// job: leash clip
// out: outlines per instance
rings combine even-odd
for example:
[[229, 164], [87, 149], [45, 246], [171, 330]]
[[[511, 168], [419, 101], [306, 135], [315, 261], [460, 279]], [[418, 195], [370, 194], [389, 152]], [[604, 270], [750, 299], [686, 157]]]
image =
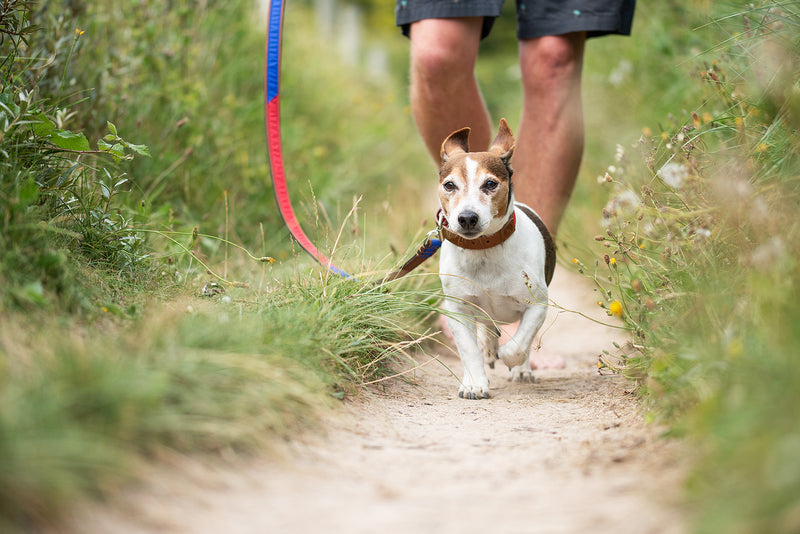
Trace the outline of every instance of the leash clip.
[[443, 210], [439, 209], [436, 214], [435, 217], [437, 225], [435, 229], [430, 231], [426, 235], [426, 239], [431, 239], [435, 238], [441, 241], [443, 240], [442, 233], [442, 229], [448, 224], [443, 214]]

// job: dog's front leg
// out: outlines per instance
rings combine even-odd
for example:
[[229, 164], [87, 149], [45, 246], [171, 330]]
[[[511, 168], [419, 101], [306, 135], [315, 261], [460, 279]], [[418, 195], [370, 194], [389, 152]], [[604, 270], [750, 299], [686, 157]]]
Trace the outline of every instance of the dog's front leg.
[[470, 399], [480, 399], [489, 397], [489, 383], [484, 366], [484, 357], [479, 345], [471, 318], [462, 315], [456, 319], [448, 316], [447, 320], [451, 331], [464, 369], [464, 373], [459, 390], [459, 397]]
[[498, 356], [511, 370], [511, 379], [513, 380], [533, 382], [534, 378], [530, 367], [529, 354], [535, 336], [541, 327], [545, 319], [547, 311], [546, 306], [534, 304], [525, 310], [517, 330], [513, 337], [499, 349]]

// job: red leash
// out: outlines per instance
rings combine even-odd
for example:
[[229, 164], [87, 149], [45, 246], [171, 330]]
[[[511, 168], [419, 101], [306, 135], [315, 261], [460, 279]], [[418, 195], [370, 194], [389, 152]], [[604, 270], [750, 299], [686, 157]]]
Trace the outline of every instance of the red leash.
[[284, 0], [270, 0], [266, 39], [265, 100], [265, 116], [268, 156], [276, 202], [281, 216], [291, 235], [300, 246], [321, 264], [334, 273], [345, 278], [353, 278], [350, 274], [334, 266], [331, 260], [319, 251], [304, 232], [294, 212], [289, 194], [282, 154], [280, 119], [280, 70], [284, 4]]

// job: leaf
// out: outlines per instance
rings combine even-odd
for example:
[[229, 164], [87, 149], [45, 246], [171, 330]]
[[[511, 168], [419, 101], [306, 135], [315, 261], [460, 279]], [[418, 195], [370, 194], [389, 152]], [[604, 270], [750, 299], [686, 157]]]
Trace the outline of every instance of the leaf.
[[43, 113], [38, 113], [33, 116], [34, 121], [31, 122], [31, 128], [36, 136], [46, 136], [51, 134], [55, 129], [55, 124]]
[[90, 151], [90, 146], [88, 141], [83, 133], [75, 133], [68, 131], [55, 129], [52, 133], [50, 141], [56, 146], [65, 150], [84, 151]]
[[135, 144], [124, 141], [125, 146], [142, 156], [151, 157], [150, 151], [148, 146], [143, 144]]
[[108, 131], [116, 137], [118, 135], [117, 133], [117, 129], [115, 125], [109, 121], [107, 121]]
[[29, 206], [38, 200], [39, 194], [39, 188], [33, 177], [30, 177], [20, 184], [19, 193], [19, 201], [22, 206]]
[[111, 144], [102, 139], [98, 141], [98, 150], [110, 153], [117, 161], [125, 157], [124, 149], [123, 145], [119, 143]]
[[72, 166], [64, 171], [59, 177], [56, 182], [56, 187], [61, 187], [67, 180], [71, 178], [72, 173], [81, 165], [77, 163]]

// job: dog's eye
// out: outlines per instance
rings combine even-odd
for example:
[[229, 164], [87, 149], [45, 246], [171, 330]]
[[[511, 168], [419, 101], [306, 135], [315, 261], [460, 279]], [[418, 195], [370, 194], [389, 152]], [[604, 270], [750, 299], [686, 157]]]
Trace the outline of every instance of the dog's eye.
[[489, 191], [493, 191], [497, 188], [499, 184], [497, 181], [493, 180], [488, 180], [483, 184], [482, 188], [485, 190]]
[[444, 187], [445, 191], [451, 192], [456, 190], [457, 188], [454, 182], [450, 181], [448, 181], [443, 184], [443, 189]]

